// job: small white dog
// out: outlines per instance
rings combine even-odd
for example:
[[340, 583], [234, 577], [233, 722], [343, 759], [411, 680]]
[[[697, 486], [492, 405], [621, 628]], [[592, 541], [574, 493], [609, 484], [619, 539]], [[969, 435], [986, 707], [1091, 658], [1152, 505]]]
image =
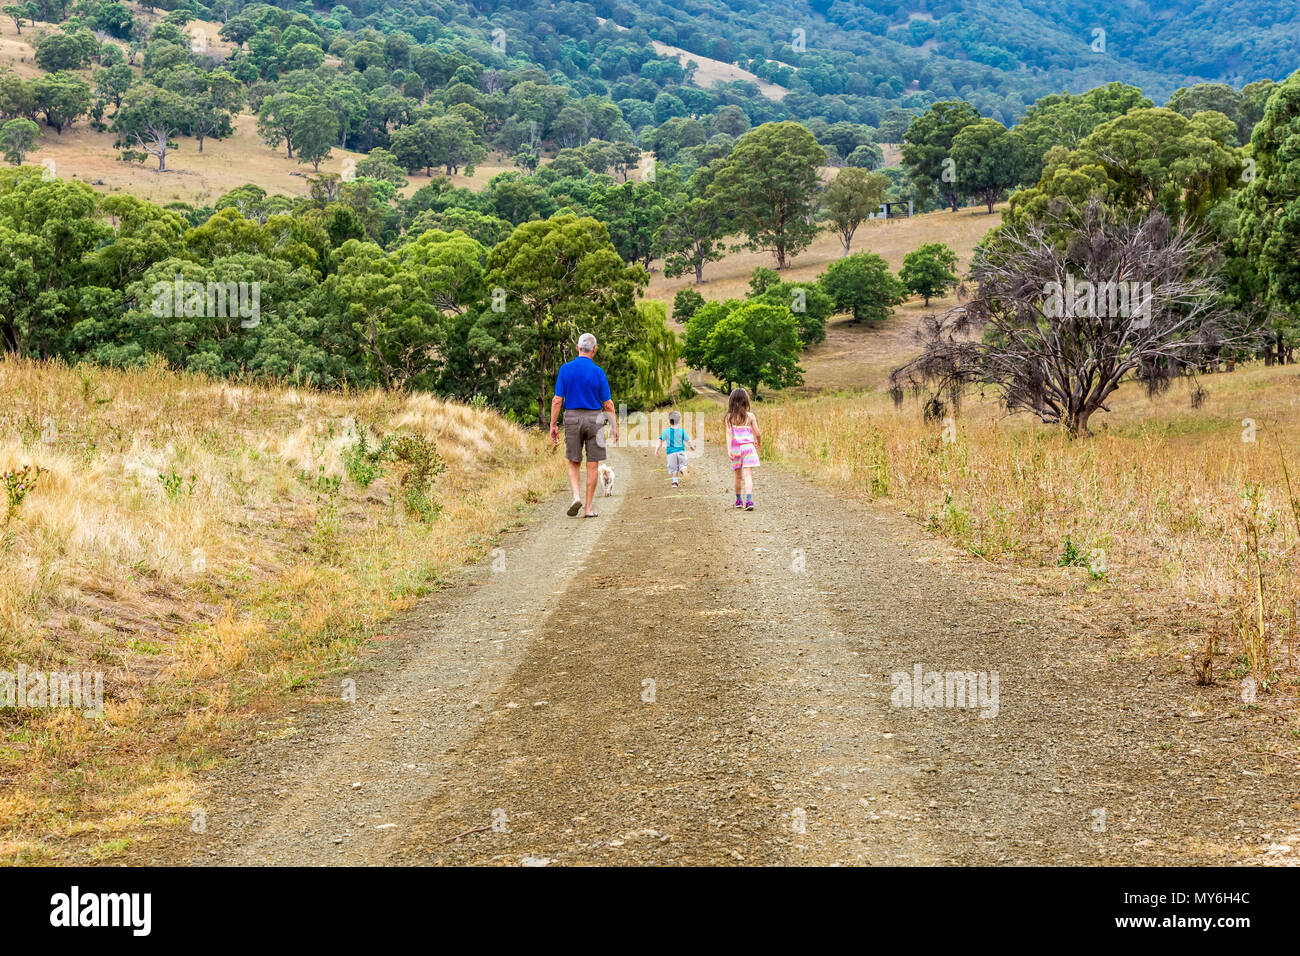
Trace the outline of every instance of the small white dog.
[[598, 472], [603, 492], [606, 497], [612, 496], [614, 487], [615, 477], [615, 473], [612, 467], [605, 462], [601, 462], [598, 467]]

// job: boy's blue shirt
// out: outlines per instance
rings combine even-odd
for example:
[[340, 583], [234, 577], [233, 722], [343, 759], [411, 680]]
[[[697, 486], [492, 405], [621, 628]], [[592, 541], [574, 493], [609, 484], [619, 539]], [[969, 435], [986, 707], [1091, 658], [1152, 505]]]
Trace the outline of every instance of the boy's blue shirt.
[[666, 454], [680, 453], [686, 451], [686, 445], [691, 439], [684, 429], [671, 427], [664, 430], [658, 438], [666, 443]]

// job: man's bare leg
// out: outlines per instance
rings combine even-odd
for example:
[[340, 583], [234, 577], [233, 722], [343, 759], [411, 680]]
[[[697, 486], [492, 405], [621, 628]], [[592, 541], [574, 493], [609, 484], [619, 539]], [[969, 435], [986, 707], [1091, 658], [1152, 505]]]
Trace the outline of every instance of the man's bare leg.
[[596, 488], [599, 480], [599, 462], [587, 461], [586, 499], [585, 503], [586, 507], [585, 514], [590, 515], [594, 514], [592, 506]]
[[582, 498], [581, 494], [580, 475], [580, 462], [576, 462], [566, 459], [570, 484], [573, 495], [574, 502], [580, 502]]
[[573, 501], [566, 511], [569, 517], [577, 516], [582, 507], [580, 468], [580, 463], [566, 459], [570, 486], [573, 496]]

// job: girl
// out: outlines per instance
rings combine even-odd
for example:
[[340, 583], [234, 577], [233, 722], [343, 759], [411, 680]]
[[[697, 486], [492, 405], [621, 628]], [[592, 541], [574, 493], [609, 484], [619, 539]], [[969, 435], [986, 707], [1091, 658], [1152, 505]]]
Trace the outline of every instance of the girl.
[[[753, 511], [753, 478], [752, 469], [760, 465], [758, 452], [761, 447], [761, 434], [754, 415], [750, 409], [750, 397], [744, 388], [738, 387], [731, 392], [726, 415], [726, 431], [727, 445], [734, 474], [735, 507]], [[744, 499], [742, 503], [742, 480], [743, 481]]]

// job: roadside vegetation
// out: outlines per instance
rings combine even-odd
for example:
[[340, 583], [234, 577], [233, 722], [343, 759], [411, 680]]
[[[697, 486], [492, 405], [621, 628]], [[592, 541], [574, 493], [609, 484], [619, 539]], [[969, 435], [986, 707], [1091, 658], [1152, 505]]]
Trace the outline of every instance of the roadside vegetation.
[[760, 410], [765, 439], [778, 461], [818, 478], [843, 493], [896, 506], [925, 528], [971, 555], [1021, 572], [1078, 600], [1098, 599], [1118, 603], [1117, 613], [1157, 612], [1190, 680], [1254, 680], [1258, 691], [1300, 696], [1295, 643], [1300, 590], [1300, 373], [1293, 367], [1258, 367], [1209, 378], [1207, 404], [1193, 410], [1181, 388], [1150, 399], [1135, 382], [1122, 387], [1114, 412], [1090, 439], [1073, 439], [1063, 430], [1012, 417], [992, 401], [972, 397], [958, 415], [927, 422], [911, 408], [897, 411], [882, 391], [765, 404]]
[[124, 372], [8, 358], [0, 359], [0, 466], [9, 512], [0, 530], [0, 671], [100, 671], [105, 675], [103, 718], [68, 709], [0, 710], [0, 862], [52, 862], [83, 857], [106, 859], [156, 826], [188, 825], [193, 774], [219, 760], [223, 743], [256, 734], [263, 715], [306, 698], [339, 704], [340, 694], [312, 681], [356, 666], [365, 643], [393, 616], [434, 593], [458, 568], [482, 555], [557, 483], [554, 459], [540, 440], [487, 409], [452, 405], [427, 396], [368, 391], [324, 393], [301, 389], [243, 387], [156, 366]]

